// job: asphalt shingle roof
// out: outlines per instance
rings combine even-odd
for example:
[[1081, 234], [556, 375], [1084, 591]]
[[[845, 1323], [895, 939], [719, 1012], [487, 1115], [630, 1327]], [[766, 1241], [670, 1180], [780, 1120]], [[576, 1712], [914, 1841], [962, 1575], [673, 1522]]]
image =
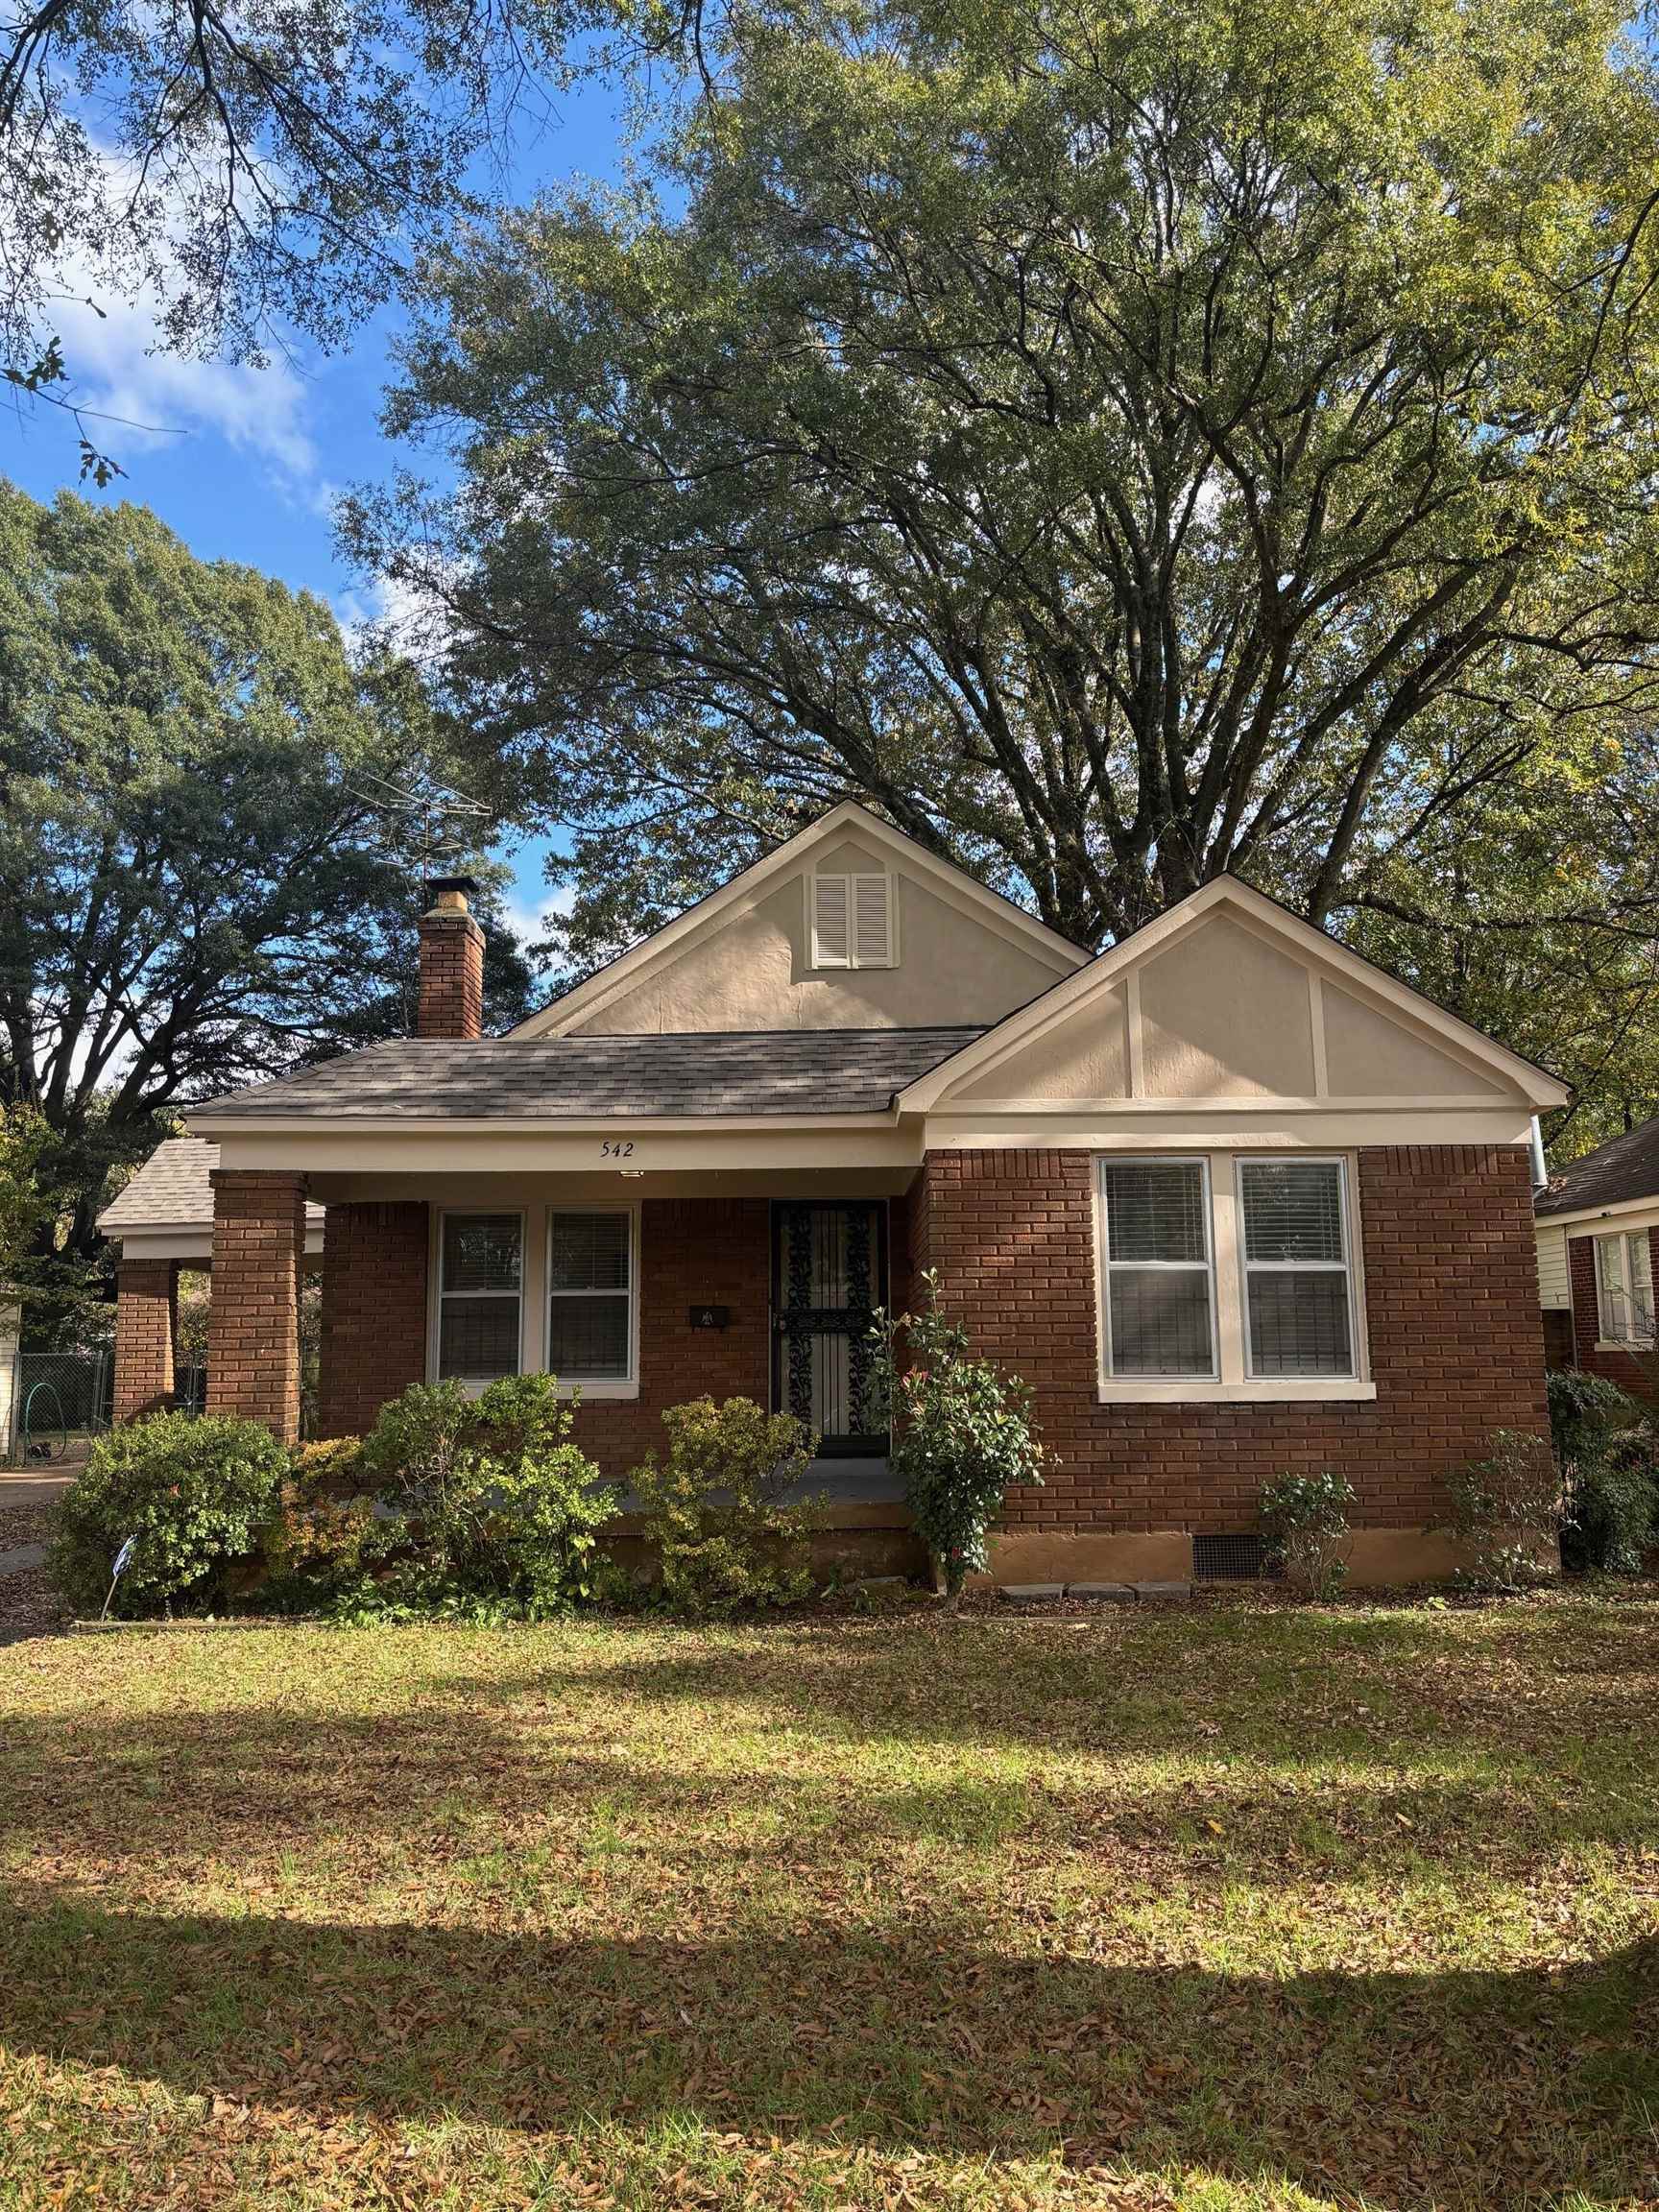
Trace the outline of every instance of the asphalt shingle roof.
[[1659, 1119], [1658, 1116], [1614, 1139], [1555, 1173], [1536, 1202], [1535, 1212], [1541, 1216], [1659, 1196]]
[[[209, 1176], [218, 1163], [219, 1145], [207, 1140], [184, 1138], [165, 1140], [99, 1217], [99, 1227], [109, 1238], [147, 1228], [212, 1222], [214, 1209]], [[323, 1208], [309, 1204], [306, 1214], [313, 1226], [322, 1223]]]
[[978, 1026], [924, 1028], [491, 1039], [469, 1042], [402, 1040], [385, 1043], [209, 1103], [213, 1118], [406, 1118], [414, 1121], [469, 1118], [703, 1118], [804, 1114], [852, 1115], [884, 1111], [896, 1093], [984, 1032]]

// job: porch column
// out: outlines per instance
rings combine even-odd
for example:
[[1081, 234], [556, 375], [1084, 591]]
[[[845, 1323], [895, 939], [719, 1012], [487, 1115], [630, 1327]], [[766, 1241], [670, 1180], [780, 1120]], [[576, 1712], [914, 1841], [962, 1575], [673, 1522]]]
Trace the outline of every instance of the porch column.
[[291, 1170], [213, 1170], [214, 1218], [208, 1364], [208, 1411], [260, 1421], [286, 1444], [298, 1440], [300, 1412], [299, 1294], [304, 1256], [305, 1197], [304, 1177]]
[[117, 1423], [170, 1408], [175, 1385], [178, 1263], [173, 1260], [123, 1259], [117, 1272], [113, 1416]]

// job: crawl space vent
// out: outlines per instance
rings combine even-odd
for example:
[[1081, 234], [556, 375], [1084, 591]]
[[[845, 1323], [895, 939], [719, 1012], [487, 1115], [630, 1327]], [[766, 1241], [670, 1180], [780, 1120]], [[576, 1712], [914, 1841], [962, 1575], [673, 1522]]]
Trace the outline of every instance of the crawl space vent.
[[1262, 1578], [1272, 1573], [1265, 1561], [1263, 1540], [1258, 1533], [1197, 1535], [1193, 1537], [1193, 1574], [1196, 1580], [1238, 1580]]

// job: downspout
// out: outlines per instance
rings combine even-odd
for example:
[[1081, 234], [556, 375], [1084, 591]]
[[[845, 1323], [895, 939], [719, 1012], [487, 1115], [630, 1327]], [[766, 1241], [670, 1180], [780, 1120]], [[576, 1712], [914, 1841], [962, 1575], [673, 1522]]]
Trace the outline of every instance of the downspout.
[[1531, 1179], [1534, 1196], [1544, 1189], [1549, 1179], [1539, 1117], [1535, 1114], [1530, 1117], [1529, 1133], [1529, 1146], [1531, 1165]]

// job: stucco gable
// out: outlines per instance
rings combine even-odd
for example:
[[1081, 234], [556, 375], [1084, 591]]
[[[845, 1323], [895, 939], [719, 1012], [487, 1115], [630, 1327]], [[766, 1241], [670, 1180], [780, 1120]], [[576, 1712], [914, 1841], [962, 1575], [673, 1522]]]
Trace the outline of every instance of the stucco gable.
[[[516, 1037], [984, 1025], [1040, 996], [1085, 961], [1083, 951], [855, 805], [845, 805], [521, 1025]], [[815, 963], [812, 931], [812, 879], [830, 874], [885, 880], [892, 936], [889, 965], [831, 967]]]
[[1556, 1104], [1567, 1095], [1561, 1084], [1239, 883], [1225, 878], [1207, 887], [998, 1025], [950, 1062], [918, 1080], [900, 1102], [911, 1110], [1158, 1102], [1199, 1103], [1274, 1101], [1344, 1105]]

